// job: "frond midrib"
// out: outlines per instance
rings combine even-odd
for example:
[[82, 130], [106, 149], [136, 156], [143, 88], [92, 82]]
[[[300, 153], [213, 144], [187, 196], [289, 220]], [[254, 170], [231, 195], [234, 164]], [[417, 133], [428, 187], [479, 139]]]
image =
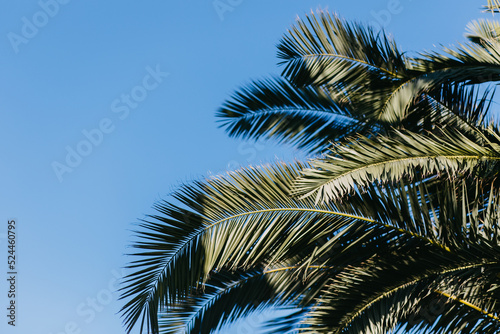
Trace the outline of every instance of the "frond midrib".
[[339, 54], [327, 53], [317, 53], [315, 54], [311, 54], [299, 55], [289, 58], [292, 59], [304, 59], [311, 58], [330, 57], [343, 59], [352, 62], [361, 64], [367, 67], [373, 68], [385, 73], [394, 78], [398, 79], [402, 79], [403, 77], [394, 72], [392, 72], [382, 67], [380, 67], [363, 60]]
[[166, 262], [162, 269], [158, 273], [155, 278], [152, 286], [144, 304], [151, 302], [157, 290], [157, 286], [160, 276], [164, 274], [167, 269], [173, 262], [178, 253], [181, 251], [191, 243], [191, 241], [211, 228], [232, 219], [244, 216], [262, 213], [287, 211], [319, 213], [345, 217], [359, 220], [379, 225], [384, 227], [425, 241], [449, 252], [451, 251], [448, 247], [426, 237], [413, 232], [402, 229], [368, 218], [334, 211], [300, 208], [280, 208], [257, 210], [243, 213], [224, 218], [204, 227], [198, 231], [193, 233], [175, 252]]
[[[201, 312], [206, 309], [206, 305], [210, 304], [223, 294], [229, 290], [235, 287], [245, 283], [250, 280], [262, 276], [278, 273], [285, 271], [297, 269], [301, 268], [301, 266], [284, 266], [278, 268], [268, 269], [261, 272], [258, 272], [243, 279], [233, 282], [222, 289], [213, 294], [209, 299], [206, 299], [204, 303], [200, 305], [196, 312], [193, 313], [185, 323], [183, 327], [187, 327], [197, 316]], [[315, 265], [306, 266], [306, 270], [313, 269], [334, 269], [335, 267], [331, 266]], [[187, 331], [184, 332], [187, 333]]]
[[226, 118], [218, 121], [221, 122], [228, 122], [227, 118], [228, 119], [233, 118], [243, 119], [247, 119], [257, 117], [261, 115], [272, 115], [276, 114], [285, 113], [307, 114], [309, 112], [320, 114], [324, 114], [331, 117], [333, 116], [347, 118], [345, 119], [360, 121], [352, 115], [349, 115], [337, 113], [333, 109], [331, 110], [315, 108], [306, 108], [302, 109], [294, 107], [287, 108], [279, 107], [274, 108], [262, 108], [250, 110], [246, 109], [247, 113], [241, 113], [237, 116], [234, 117], [230, 116], [221, 116], [221, 118]]
[[[379, 166], [387, 164], [400, 162], [403, 161], [408, 161], [424, 159], [434, 159], [443, 158], [452, 160], [453, 159], [459, 159], [482, 160], [500, 160], [500, 157], [496, 156], [476, 155], [429, 155], [425, 156], [421, 156], [406, 158], [402, 158], [386, 160], [370, 164], [365, 165], [339, 174], [332, 178], [330, 178], [319, 186], [317, 188], [326, 186], [334, 181], [343, 177], [350, 174], [357, 172], [361, 170]], [[310, 194], [316, 190], [307, 193]]]
[[459, 303], [475, 310], [495, 320], [500, 323], [500, 318], [497, 316], [467, 301], [439, 290], [433, 290], [433, 291], [446, 297]]

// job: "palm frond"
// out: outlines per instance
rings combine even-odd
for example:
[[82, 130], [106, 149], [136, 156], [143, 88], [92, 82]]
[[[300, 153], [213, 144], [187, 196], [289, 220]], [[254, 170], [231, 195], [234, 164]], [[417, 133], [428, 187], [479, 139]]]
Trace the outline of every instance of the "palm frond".
[[[320, 10], [316, 15], [306, 16], [305, 20], [298, 19], [295, 25], [282, 40], [278, 46], [278, 57], [284, 60], [280, 63], [285, 65], [283, 75], [299, 86], [313, 85], [321, 85], [327, 83], [342, 83], [345, 87], [358, 85], [366, 77], [366, 73], [373, 73], [378, 77], [397, 78], [404, 77], [406, 66], [406, 60], [398, 50], [394, 42], [385, 36], [375, 34], [372, 28], [357, 24], [350, 24], [337, 16]], [[333, 71], [337, 68], [342, 70]], [[361, 75], [359, 78], [355, 73]]]
[[466, 37], [472, 42], [481, 45], [487, 44], [491, 41], [498, 41], [500, 36], [500, 24], [496, 21], [481, 19], [483, 20], [475, 20], [471, 22], [467, 25], [467, 32]]
[[333, 99], [327, 90], [319, 87], [311, 86], [298, 88], [283, 78], [273, 78], [268, 80], [256, 81], [240, 90], [220, 108], [217, 115], [230, 136], [248, 139], [271, 138], [293, 144], [299, 148], [311, 152], [323, 151], [333, 141], [339, 140], [350, 134], [358, 132], [364, 133], [373, 129], [365, 115], [349, 108], [349, 105]]
[[455, 50], [444, 48], [444, 53], [425, 53], [417, 58], [406, 58], [397, 48], [394, 42], [384, 35], [376, 35], [370, 27], [348, 23], [341, 19], [320, 11], [316, 16], [312, 15], [298, 21], [296, 26], [283, 39], [279, 47], [279, 55], [285, 65], [284, 75], [293, 83], [301, 88], [310, 85], [325, 87], [336, 100], [348, 101], [352, 109], [362, 112], [369, 118], [377, 120], [383, 124], [387, 123], [396, 125], [407, 117], [413, 104], [419, 101], [421, 95], [442, 85], [452, 82], [467, 84], [496, 81], [500, 79], [499, 41], [493, 39], [481, 44], [461, 45]]
[[485, 43], [480, 43], [460, 44], [454, 49], [443, 47], [443, 53], [433, 52], [422, 53], [420, 58], [414, 59], [412, 69], [424, 75], [428, 82], [433, 85], [452, 82], [461, 82], [467, 84], [472, 84], [498, 81], [500, 77], [500, 40], [494, 39], [490, 39]]
[[280, 165], [273, 168], [248, 169], [185, 187], [174, 195], [187, 209], [177, 207], [165, 202], [156, 206], [160, 214], [152, 216], [142, 224], [143, 231], [136, 232], [141, 239], [133, 246], [140, 251], [132, 255], [137, 258], [129, 267], [137, 271], [128, 276], [122, 289], [122, 298], [130, 299], [122, 309], [128, 331], [138, 322], [150, 325], [153, 332], [157, 332], [155, 312], [165, 309], [192, 293], [196, 287], [206, 281], [214, 270], [246, 268], [269, 263], [270, 259], [275, 263], [290, 256], [297, 249], [310, 249], [321, 234], [315, 238], [303, 231], [315, 231], [327, 226], [329, 231], [340, 230], [356, 220], [372, 221], [371, 219], [335, 211], [337, 207], [330, 205], [316, 205], [310, 200], [297, 200], [290, 197], [288, 191], [301, 166]]
[[[167, 203], [156, 205], [160, 215], [151, 216], [142, 226], [144, 231], [137, 232], [141, 240], [134, 245], [139, 251], [133, 255], [139, 259], [129, 265], [137, 271], [127, 277], [122, 298], [130, 299], [122, 309], [129, 331], [137, 322], [150, 326], [155, 333], [156, 312], [165, 310], [195, 292], [198, 287], [208, 280], [214, 271], [239, 269], [270, 265], [297, 255], [301, 256], [302, 262], [297, 263], [299, 269], [307, 272], [311, 265], [321, 264], [326, 258], [340, 265], [361, 262], [367, 254], [357, 252], [354, 245], [362, 245], [375, 237], [377, 241], [373, 246], [379, 249], [390, 246], [389, 241], [398, 237], [401, 241], [416, 237], [432, 247], [437, 243], [431, 239], [397, 227], [392, 221], [380, 222], [368, 217], [378, 211], [361, 207], [353, 210], [347, 205], [335, 205], [331, 203], [315, 204], [312, 199], [297, 199], [289, 196], [288, 192], [303, 166], [299, 165], [280, 165], [273, 168], [246, 169], [190, 186], [185, 186], [176, 196], [188, 209], [179, 208]], [[351, 247], [336, 255], [331, 253], [330, 248], [347, 244]]]
[[[249, 313], [273, 306], [291, 311], [266, 327], [266, 332], [337, 333], [382, 333], [404, 329], [410, 333], [491, 333], [500, 331], [500, 292], [497, 273], [500, 268], [500, 179], [497, 172], [500, 160], [500, 136], [497, 123], [487, 119], [493, 91], [484, 85], [500, 80], [500, 25], [487, 20], [473, 22], [468, 26], [470, 43], [410, 58], [401, 53], [392, 39], [362, 24], [350, 23], [322, 11], [299, 20], [278, 45], [284, 76], [253, 82], [236, 92], [218, 111], [222, 124], [231, 136], [247, 139], [271, 138], [297, 146], [309, 153], [322, 153], [333, 142], [329, 152], [308, 164], [298, 163], [251, 167], [183, 186], [170, 201], [162, 201], [155, 206], [156, 213], [148, 216], [140, 223], [129, 268], [134, 271], [126, 277], [121, 297], [126, 302], [121, 311], [128, 332], [140, 324], [140, 333], [209, 333]], [[440, 308], [439, 315], [419, 317], [432, 312], [437, 302]], [[498, 10], [500, 2], [488, 1], [489, 10]]]
[[[437, 332], [451, 322], [461, 326], [468, 326], [478, 323], [470, 319], [484, 319], [484, 328], [498, 326], [500, 322], [477, 310], [478, 307], [487, 313], [498, 312], [499, 294], [491, 277], [498, 273], [500, 255], [499, 220], [497, 209], [500, 203], [498, 186], [486, 186], [491, 182], [465, 178], [460, 182], [444, 179], [440, 182], [430, 179], [408, 184], [399, 188], [368, 190], [366, 194], [373, 194], [358, 199], [351, 204], [369, 206], [380, 214], [380, 221], [394, 220], [396, 225], [430, 236], [435, 235], [437, 239], [451, 246], [450, 252], [414, 244], [418, 239], [395, 242], [393, 249], [368, 251], [373, 257], [362, 263], [346, 267], [333, 277], [328, 289], [320, 298], [305, 322], [310, 325], [305, 332], [335, 332], [335, 328], [341, 333], [386, 333], [389, 329], [398, 327], [400, 323], [408, 323], [412, 326], [434, 326]], [[467, 301], [458, 306], [463, 310], [457, 313], [455, 308], [448, 310], [444, 305], [440, 315], [449, 319], [435, 324], [434, 319], [422, 318], [418, 313], [425, 314], [435, 306], [436, 293], [438, 289], [447, 291]], [[353, 195], [343, 200], [351, 203]], [[474, 304], [477, 308], [466, 307], [468, 303]], [[392, 208], [393, 203], [398, 203], [402, 206]], [[364, 243], [362, 249], [366, 249], [370, 243]], [[405, 220], [409, 217], [409, 223], [405, 226]]]
[[[160, 333], [209, 333], [251, 313], [271, 307], [278, 309], [286, 310], [291, 307], [300, 308], [299, 302], [301, 295], [306, 290], [305, 285], [291, 270], [286, 270], [287, 266], [266, 271], [260, 270], [225, 272], [214, 272], [206, 283], [198, 289], [197, 293], [191, 295], [167, 311], [160, 314], [159, 325]], [[305, 311], [297, 309], [292, 317], [285, 317], [289, 322]], [[323, 285], [328, 278], [324, 274]], [[286, 328], [286, 321], [281, 326]]]
[[331, 94], [337, 100], [348, 101], [352, 109], [364, 114], [369, 118], [383, 122], [397, 122], [404, 117], [398, 114], [394, 117], [381, 117], [381, 110], [387, 103], [380, 97], [389, 95], [393, 92], [399, 90], [406, 81], [409, 75], [408, 70], [409, 62], [398, 49], [395, 43], [385, 35], [375, 33], [372, 28], [357, 24], [350, 24], [336, 16], [321, 11], [316, 15], [306, 16], [306, 20], [298, 20], [296, 26], [290, 30], [278, 46], [279, 51], [278, 56], [282, 59], [285, 66], [283, 73], [291, 82], [300, 87], [311, 85], [327, 87]]
[[[456, 239], [465, 233], [470, 241], [493, 238], [487, 245], [498, 242], [496, 209], [500, 195], [494, 199], [471, 195], [471, 199], [458, 204], [454, 195], [450, 201], [423, 200], [424, 206], [409, 199], [416, 197], [429, 198], [422, 193], [410, 196], [411, 189], [406, 186], [401, 190], [385, 197], [376, 189], [346, 199], [344, 203], [315, 204], [311, 199], [292, 199], [287, 192], [303, 166], [282, 166], [245, 170], [210, 180], [196, 186], [186, 186], [182, 192], [176, 195], [192, 212], [165, 204], [156, 207], [162, 215], [151, 216], [158, 222], [148, 222], [144, 226], [147, 230], [139, 233], [143, 240], [135, 245], [141, 250], [135, 255], [140, 258], [130, 265], [138, 271], [128, 277], [125, 298], [133, 298], [123, 310], [131, 329], [139, 320], [154, 332], [155, 313], [176, 312], [177, 304], [185, 302], [201, 309], [210, 303], [210, 295], [198, 298], [194, 297], [219, 272], [263, 267], [270, 273], [273, 264], [297, 256], [291, 267], [304, 282], [309, 290], [318, 292], [310, 284], [317, 284], [317, 270], [326, 265], [337, 271], [348, 265], [360, 265], [374, 254], [388, 252], [405, 254], [401, 245], [428, 250], [432, 255], [439, 251], [447, 254], [451, 251], [434, 240], [447, 238], [433, 230], [441, 228], [451, 216], [460, 221], [460, 212], [478, 212], [474, 215], [467, 215], [469, 229], [458, 226], [448, 244], [461, 248], [468, 244]], [[314, 298], [304, 293], [302, 300], [313, 302]], [[415, 225], [421, 229], [409, 228], [411, 222], [426, 221]], [[391, 210], [388, 201], [402, 205]], [[426, 208], [428, 214], [418, 213], [417, 208]], [[177, 329], [175, 321], [167, 321], [168, 325]], [[178, 242], [169, 244], [164, 242], [175, 238]], [[415, 219], [403, 223], [409, 215]], [[484, 209], [484, 201], [490, 204]], [[281, 285], [292, 291], [289, 285]], [[442, 192], [445, 199], [448, 192]], [[186, 230], [181, 229], [188, 222]]]
[[[483, 310], [499, 310], [496, 304], [500, 301], [498, 293], [483, 293], [491, 287], [491, 280], [481, 279], [481, 273], [495, 274], [499, 267], [499, 262], [485, 263], [484, 259], [478, 258], [475, 263], [469, 259], [440, 256], [407, 248], [407, 254], [380, 254], [361, 267], [348, 268], [332, 279], [327, 286], [327, 291], [319, 298], [318, 303], [309, 313], [304, 322], [310, 326], [304, 333], [324, 332], [339, 333], [385, 333], [396, 327], [401, 322], [423, 311], [433, 301], [427, 297], [431, 295], [436, 299], [437, 286], [446, 286], [448, 290], [459, 291], [462, 297], [472, 302], [461, 302], [466, 313], [481, 319], [484, 315]], [[455, 321], [470, 325], [471, 321], [462, 313], [458, 317], [455, 309], [443, 307], [440, 316], [448, 319], [434, 325], [434, 329]], [[500, 321], [490, 317], [494, 325], [499, 329]], [[429, 319], [419, 319], [419, 321], [414, 318], [414, 326]], [[470, 307], [474, 301], [476, 306]]]
[[451, 176], [471, 172], [478, 166], [484, 163], [494, 167], [500, 158], [500, 147], [497, 140], [493, 142], [486, 138], [483, 139], [487, 144], [483, 146], [456, 131], [441, 130], [440, 136], [433, 134], [425, 135], [402, 131], [395, 131], [394, 136], [388, 137], [381, 136], [372, 139], [361, 136], [344, 145], [335, 145], [325, 158], [317, 159], [311, 162], [313, 168], [307, 169], [302, 172], [303, 176], [298, 180], [295, 188], [297, 193], [305, 197], [315, 196], [316, 202], [336, 200], [349, 193], [358, 187], [362, 188], [373, 182], [384, 182], [388, 183], [398, 181], [404, 176], [413, 177], [419, 174], [428, 176], [434, 174], [445, 173]]

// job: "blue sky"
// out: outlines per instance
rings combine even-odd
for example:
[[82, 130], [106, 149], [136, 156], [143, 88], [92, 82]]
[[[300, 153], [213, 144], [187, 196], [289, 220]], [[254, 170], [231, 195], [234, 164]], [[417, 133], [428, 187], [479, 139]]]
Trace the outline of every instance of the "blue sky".
[[[123, 333], [116, 292], [118, 279], [126, 262], [135, 222], [149, 213], [154, 202], [167, 196], [180, 183], [237, 167], [300, 156], [293, 148], [278, 147], [269, 142], [247, 143], [228, 138], [216, 125], [215, 110], [234, 90], [253, 79], [279, 73], [275, 45], [296, 17], [318, 8], [326, 8], [346, 18], [382, 26], [393, 35], [403, 51], [419, 51], [464, 40], [465, 25], [472, 19], [491, 16], [479, 12], [485, 1], [456, 0], [450, 1], [382, 0], [345, 1], [295, 0], [255, 1], [244, 0], [188, 1], [102, 1], [50, 0], [13, 2], [3, 0], [0, 15], [0, 125], [0, 261], [1, 265], [0, 294], [0, 333], [70, 334], [71, 333]], [[11, 218], [17, 222], [17, 316], [15, 329], [7, 324], [7, 222]], [[231, 333], [252, 333], [257, 331], [259, 319], [249, 319], [238, 324]]]

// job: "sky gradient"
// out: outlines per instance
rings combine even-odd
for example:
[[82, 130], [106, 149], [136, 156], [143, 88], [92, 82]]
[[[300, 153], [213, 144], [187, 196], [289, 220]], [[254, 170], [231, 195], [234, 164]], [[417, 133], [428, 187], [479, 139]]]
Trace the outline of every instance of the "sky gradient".
[[[348, 19], [369, 23], [392, 34], [402, 50], [412, 53], [464, 41], [465, 25], [473, 19], [490, 16], [479, 9], [487, 0], [419, 1], [414, 0], [352, 1], [289, 0], [261, 1], [235, 0], [197, 1], [120, 1], [30, 0], [21, 2], [3, 1], [0, 15], [0, 123], [0, 261], [1, 265], [0, 296], [0, 332], [50, 334], [125, 333], [118, 312], [122, 304], [117, 298], [118, 281], [123, 274], [136, 223], [148, 213], [155, 202], [168, 196], [179, 184], [242, 166], [303, 157], [291, 147], [280, 147], [268, 142], [248, 143], [228, 138], [216, 122], [215, 111], [235, 89], [254, 79], [280, 73], [275, 46], [296, 18], [318, 8], [328, 9]], [[13, 219], [17, 222], [17, 314], [15, 327], [7, 325], [7, 222]], [[228, 333], [256, 333], [261, 316], [241, 321]]]

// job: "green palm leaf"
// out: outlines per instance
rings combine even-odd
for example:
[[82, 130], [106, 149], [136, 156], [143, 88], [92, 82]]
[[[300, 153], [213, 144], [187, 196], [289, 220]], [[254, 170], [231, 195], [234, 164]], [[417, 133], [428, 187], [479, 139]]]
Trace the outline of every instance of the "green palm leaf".
[[[307, 315], [304, 322], [311, 326], [304, 333], [322, 332], [343, 333], [358, 333], [362, 332], [385, 333], [397, 327], [399, 323], [407, 323], [408, 318], [413, 318], [413, 322], [407, 328], [432, 325], [434, 331], [445, 328], [454, 322], [456, 326], [473, 326], [480, 318], [486, 320], [498, 330], [500, 326], [500, 321], [491, 316], [492, 312], [498, 312], [498, 303], [500, 295], [496, 292], [486, 292], [492, 288], [491, 279], [483, 279], [488, 276], [495, 275], [499, 268], [498, 261], [494, 264], [486, 264], [479, 258], [475, 264], [465, 260], [439, 258], [428, 254], [419, 254], [410, 249], [408, 254], [404, 256], [386, 255], [382, 254], [376, 259], [362, 268], [349, 268], [331, 280], [327, 286], [327, 290], [318, 301], [318, 305]], [[456, 305], [442, 306], [439, 315], [443, 320], [436, 322], [421, 315], [438, 300], [451, 295], [437, 289], [439, 285], [445, 287], [448, 292], [456, 293], [463, 298]], [[475, 321], [471, 321], [470, 317], [475, 317]], [[457, 311], [457, 305], [461, 310]]]
[[366, 133], [373, 125], [366, 119], [365, 115], [349, 108], [347, 104], [334, 100], [326, 90], [312, 86], [298, 88], [282, 78], [274, 78], [255, 82], [238, 92], [222, 106], [217, 115], [230, 136], [248, 139], [271, 138], [293, 144], [310, 152], [323, 151], [330, 143], [351, 134], [358, 132]]
[[[480, 181], [467, 178], [458, 183], [447, 179], [422, 181], [409, 187], [412, 183], [403, 185], [397, 193], [396, 188], [369, 190], [362, 199], [351, 204], [364, 206], [380, 213], [380, 219], [400, 221], [402, 228], [407, 217], [412, 217], [415, 232], [436, 236], [442, 242], [451, 246], [451, 250], [426, 248], [413, 244], [418, 238], [401, 243], [395, 242], [393, 251], [387, 252], [380, 250], [371, 253], [374, 257], [363, 263], [347, 267], [333, 278], [326, 292], [317, 300], [317, 305], [310, 313], [306, 321], [310, 326], [306, 332], [326, 332], [357, 333], [364, 332], [383, 333], [412, 319], [411, 326], [434, 326], [435, 332], [448, 332], [444, 328], [452, 322], [460, 326], [470, 326], [478, 323], [470, 319], [483, 319], [488, 327], [498, 328], [500, 322], [485, 313], [498, 312], [499, 295], [492, 282], [491, 275], [497, 275], [500, 251], [498, 204], [498, 187], [484, 187]], [[426, 310], [435, 306], [436, 291], [446, 290], [450, 293], [461, 297], [459, 313], [454, 306], [449, 311], [444, 305], [439, 314], [447, 320], [436, 323], [421, 316]], [[372, 198], [382, 198], [381, 193], [388, 192], [385, 197], [391, 201], [376, 201]], [[400, 207], [393, 208], [387, 207], [387, 203], [400, 203]], [[345, 201], [350, 202], [353, 197], [347, 197]]]
[[394, 137], [379, 137], [372, 139], [361, 136], [343, 145], [335, 145], [326, 157], [312, 161], [313, 168], [303, 171], [303, 176], [297, 181], [296, 193], [305, 196], [314, 196], [317, 202], [335, 200], [351, 192], [357, 187], [363, 187], [379, 180], [386, 182], [395, 182], [406, 176], [413, 177], [419, 174], [428, 175], [443, 173], [452, 176], [464, 173], [470, 173], [479, 166], [485, 164], [492, 169], [500, 159], [500, 147], [496, 137], [493, 142], [486, 138], [482, 138], [487, 144], [483, 146], [456, 131], [441, 130], [440, 136], [433, 134], [425, 135], [402, 131], [395, 131]]
[[443, 84], [451, 82], [476, 83], [480, 82], [497, 81], [500, 73], [499, 42], [494, 40], [486, 45], [460, 45], [458, 50], [444, 48], [444, 53], [424, 53], [418, 58], [405, 58], [392, 40], [383, 35], [376, 35], [370, 27], [347, 23], [339, 18], [320, 11], [316, 16], [306, 17], [305, 21], [298, 20], [296, 27], [289, 31], [279, 46], [279, 55], [285, 65], [284, 75], [292, 82], [300, 87], [311, 85], [323, 87], [329, 90], [335, 99], [349, 101], [351, 108], [383, 123], [396, 124], [407, 117], [413, 104], [418, 101], [419, 96]]
[[[137, 323], [151, 326], [151, 331], [155, 331], [156, 312], [166, 310], [191, 294], [210, 277], [211, 273], [225, 269], [234, 270], [259, 266], [269, 266], [298, 255], [302, 260], [297, 263], [297, 269], [307, 272], [311, 265], [315, 266], [323, 264], [325, 256], [331, 260], [336, 259], [336, 265], [361, 262], [365, 255], [352, 251], [334, 255], [328, 247], [341, 244], [361, 245], [376, 235], [380, 243], [373, 247], [389, 247], [389, 241], [397, 237], [407, 239], [416, 235], [383, 222], [378, 222], [361, 214], [369, 212], [362, 208], [354, 212], [347, 206], [338, 206], [331, 204], [316, 204], [310, 199], [298, 200], [289, 196], [288, 192], [302, 165], [292, 166], [281, 165], [273, 169], [267, 168], [244, 170], [229, 175], [225, 178], [218, 178], [188, 186], [175, 195], [189, 210], [166, 203], [157, 206], [160, 215], [150, 216], [154, 220], [145, 222], [142, 226], [145, 231], [137, 232], [141, 240], [134, 246], [140, 250], [134, 256], [139, 258], [129, 266], [137, 271], [128, 276], [122, 297], [130, 299], [122, 309], [129, 330]], [[432, 240], [420, 237], [429, 244], [433, 244]], [[368, 223], [371, 227], [367, 229], [362, 227]]]
[[325, 86], [337, 100], [345, 100], [351, 104], [351, 108], [363, 113], [369, 118], [378, 119], [384, 122], [396, 122], [403, 117], [389, 119], [380, 117], [380, 110], [385, 103], [378, 98], [391, 93], [397, 89], [408, 75], [408, 61], [397, 48], [394, 42], [384, 35], [376, 35], [372, 29], [358, 24], [349, 24], [336, 16], [332, 16], [324, 12], [319, 12], [317, 17], [313, 14], [304, 21], [298, 19], [297, 26], [288, 31], [288, 35], [283, 38], [279, 46], [279, 56], [285, 66], [283, 75], [299, 87], [310, 85]]
[[[191, 212], [165, 204], [157, 207], [162, 215], [152, 216], [157, 222], [148, 222], [144, 226], [148, 231], [138, 233], [145, 240], [136, 244], [141, 251], [135, 255], [141, 257], [130, 266], [139, 270], [128, 278], [125, 297], [134, 297], [123, 309], [131, 328], [139, 318], [144, 323], [150, 322], [153, 332], [156, 315], [151, 312], [175, 310], [175, 305], [194, 293], [216, 272], [225, 268], [234, 270], [279, 262], [297, 254], [301, 255], [294, 268], [309, 275], [312, 267], [325, 264], [325, 260], [332, 261], [338, 267], [361, 262], [374, 251], [392, 246], [396, 236], [403, 245], [413, 238], [423, 241], [432, 249], [436, 243], [431, 235], [418, 235], [419, 231], [402, 230], [396, 222], [401, 221], [401, 214], [410, 210], [385, 210], [379, 221], [364, 217], [359, 213], [380, 212], [380, 208], [367, 206], [366, 197], [354, 198], [340, 206], [314, 204], [311, 200], [294, 200], [285, 192], [299, 173], [301, 166], [292, 167], [284, 165], [275, 169], [247, 170], [232, 174], [225, 179], [213, 179], [198, 188], [186, 186], [183, 194], [176, 195], [184, 204], [201, 211]], [[178, 242], [169, 244], [164, 241], [175, 238]], [[359, 253], [359, 247], [363, 247], [366, 253]], [[339, 253], [332, 253], [331, 249], [340, 249]], [[187, 223], [186, 230], [182, 230], [182, 225]], [[376, 240], [372, 247], [370, 240]], [[341, 245], [350, 245], [347, 249]], [[258, 183], [261, 189], [255, 187]]]
[[[278, 267], [267, 271], [260, 270], [227, 272], [215, 272], [197, 293], [190, 296], [174, 306], [166, 312], [160, 314], [159, 329], [161, 333], [208, 333], [250, 313], [271, 306], [285, 310], [292, 301], [298, 298], [307, 288], [305, 284], [294, 275], [293, 271]], [[323, 278], [323, 284], [327, 279]], [[286, 292], [286, 298], [282, 297]]]
[[[150, 325], [153, 332], [157, 331], [155, 311], [166, 309], [194, 291], [195, 287], [207, 280], [213, 270], [248, 268], [268, 263], [271, 257], [275, 263], [287, 258], [296, 249], [313, 247], [315, 241], [302, 234], [302, 230], [292, 226], [302, 226], [314, 230], [328, 225], [330, 230], [340, 229], [355, 220], [371, 220], [361, 216], [355, 216], [336, 211], [334, 206], [322, 205], [314, 206], [311, 201], [296, 201], [288, 196], [288, 190], [300, 167], [282, 165], [272, 169], [267, 168], [243, 170], [229, 175], [225, 178], [217, 178], [185, 187], [175, 195], [189, 210], [166, 203], [156, 206], [161, 215], [151, 216], [152, 221], [147, 221], [142, 225], [143, 231], [137, 232], [141, 240], [134, 245], [140, 250], [133, 255], [140, 258], [129, 265], [137, 271], [127, 277], [122, 298], [130, 299], [122, 309], [129, 330], [138, 322]], [[257, 181], [260, 187], [255, 187]]]
[[[407, 61], [398, 50], [394, 42], [383, 35], [376, 35], [372, 29], [358, 24], [350, 24], [336, 16], [321, 11], [316, 15], [306, 16], [306, 20], [297, 20], [296, 26], [291, 29], [278, 46], [278, 56], [283, 60], [281, 64], [285, 65], [284, 75], [300, 86], [314, 84], [319, 85], [332, 82], [352, 86], [361, 83], [367, 74], [375, 74], [379, 77], [384, 76], [391, 79], [396, 78], [403, 78], [405, 74]], [[322, 69], [339, 66], [346, 71], [326, 71]], [[317, 67], [316, 76], [312, 75], [309, 69], [313, 65]], [[356, 77], [350, 70], [362, 75], [361, 79]]]

